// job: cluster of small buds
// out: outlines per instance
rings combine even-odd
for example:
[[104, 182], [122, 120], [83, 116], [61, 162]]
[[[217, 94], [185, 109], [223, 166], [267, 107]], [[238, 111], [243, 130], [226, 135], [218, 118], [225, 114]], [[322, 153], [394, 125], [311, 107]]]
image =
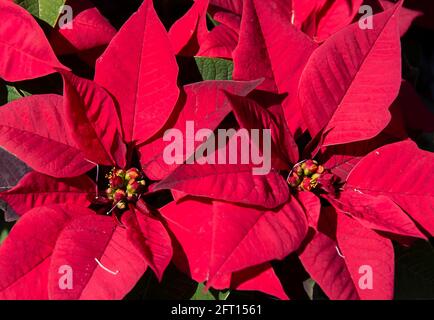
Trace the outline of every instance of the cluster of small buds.
[[110, 172], [106, 177], [108, 179], [109, 183], [108, 189], [106, 191], [107, 197], [115, 203], [117, 208], [122, 210], [127, 208], [127, 203], [129, 202], [136, 201], [141, 193], [142, 193], [146, 183], [143, 176], [138, 169], [134, 168], [127, 170], [113, 168]]
[[318, 183], [318, 180], [325, 171], [325, 168], [321, 165], [319, 165], [317, 161], [313, 160], [307, 160], [300, 163], [296, 164], [290, 173], [287, 179], [288, 184], [293, 188], [302, 191], [310, 191], [317, 187]]

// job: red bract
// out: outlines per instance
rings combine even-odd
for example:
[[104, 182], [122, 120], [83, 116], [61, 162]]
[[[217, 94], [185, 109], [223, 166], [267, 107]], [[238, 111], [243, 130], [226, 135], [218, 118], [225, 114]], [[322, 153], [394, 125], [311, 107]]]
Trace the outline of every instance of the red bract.
[[[0, 44], [0, 53], [3, 58], [0, 64], [0, 77], [8, 81], [18, 81], [36, 78], [55, 72], [55, 68], [66, 68], [58, 61], [43, 32], [37, 23], [27, 11], [9, 1], [3, 0], [0, 3], [0, 19], [2, 23], [0, 30], [0, 37], [2, 40]], [[17, 32], [17, 26], [20, 26], [20, 32]]]

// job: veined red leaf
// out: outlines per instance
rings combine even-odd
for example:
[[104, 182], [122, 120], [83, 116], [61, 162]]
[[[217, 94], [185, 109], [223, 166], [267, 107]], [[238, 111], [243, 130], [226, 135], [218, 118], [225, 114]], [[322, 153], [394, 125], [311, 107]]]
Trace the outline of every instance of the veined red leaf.
[[250, 80], [262, 77], [267, 79], [260, 88], [269, 91], [277, 91], [281, 93], [288, 93], [296, 98], [295, 94], [300, 76], [304, 66], [316, 45], [305, 35], [291, 24], [291, 12], [286, 1], [278, 0], [272, 0], [268, 2], [257, 0], [245, 0], [244, 4], [239, 43], [234, 53], [234, 79], [241, 80]]
[[394, 287], [394, 251], [391, 240], [382, 237], [373, 231], [362, 226], [357, 221], [338, 213], [337, 236], [337, 240], [346, 265], [352, 278], [360, 298], [366, 300], [389, 300], [393, 299]]
[[[16, 299], [21, 299], [25, 300], [34, 299], [48, 299], [48, 272], [51, 256], [58, 237], [63, 228], [73, 219], [79, 216], [92, 214], [93, 218], [93, 212], [88, 209], [70, 205], [65, 206], [57, 205], [52, 206], [35, 208], [25, 214], [14, 227], [0, 248], [0, 298], [9, 300]], [[56, 270], [57, 277], [60, 277], [58, 270]]]
[[317, 283], [330, 299], [335, 300], [359, 300], [358, 294], [344, 260], [338, 253], [337, 243], [326, 235], [322, 233], [318, 232], [313, 237], [299, 255], [299, 256], [304, 267], [311, 277]]
[[200, 48], [196, 56], [210, 57], [219, 58], [232, 59], [232, 54], [236, 47], [238, 42], [238, 33], [231, 28], [223, 24], [220, 24], [210, 31], [200, 44]]
[[[324, 146], [347, 143], [369, 139], [374, 137], [386, 127], [391, 118], [388, 109], [398, 94], [401, 81], [401, 68], [400, 39], [397, 20], [397, 10], [401, 7], [402, 1], [394, 7], [384, 12], [373, 16], [373, 29], [362, 30], [357, 23], [348, 26], [331, 37], [312, 54], [302, 75], [299, 88], [299, 98], [304, 119], [312, 136], [316, 136], [324, 128]], [[385, 72], [388, 76], [384, 77]]]
[[34, 18], [25, 10], [11, 1], [6, 1], [2, 0], [0, 3], [0, 21], [2, 21], [0, 28], [0, 77], [7, 81], [13, 82], [31, 79], [44, 76], [55, 72], [56, 68], [67, 69], [57, 59], [48, 41], [45, 37], [44, 33]]
[[[281, 260], [294, 251], [298, 249], [307, 232], [307, 221], [302, 208], [296, 199], [292, 199], [277, 211], [260, 211], [250, 208], [246, 208], [225, 203], [215, 202], [213, 208], [213, 225], [215, 237], [211, 259], [209, 284], [212, 284], [212, 277], [222, 275], [276, 259]], [[219, 238], [217, 234], [224, 235], [224, 239]]]
[[[75, 219], [63, 229], [57, 240], [51, 260], [49, 278], [49, 295], [50, 299], [70, 300], [74, 299], [87, 300], [118, 300], [123, 298], [134, 286], [146, 270], [147, 264], [141, 255], [127, 238], [126, 229], [116, 225], [111, 217], [94, 215]], [[59, 287], [59, 268], [65, 265], [70, 266], [74, 276], [73, 289], [65, 290]]]
[[318, 13], [323, 15], [317, 19], [319, 19], [315, 36], [316, 40], [320, 42], [321, 41], [325, 40], [330, 36], [351, 23], [358, 13], [360, 8], [363, 3], [363, 0], [338, 0], [336, 1], [327, 1]]
[[[241, 127], [249, 130], [254, 129], [266, 129], [271, 130], [273, 164], [276, 169], [287, 170], [291, 163], [294, 164], [298, 161], [299, 157], [298, 147], [287, 126], [284, 119], [282, 110], [281, 114], [275, 114], [264, 108], [251, 99], [244, 98], [228, 95], [232, 110], [237, 120]], [[271, 106], [275, 107], [282, 108], [279, 106]]]
[[235, 14], [240, 15], [242, 14], [243, 6], [243, 0], [210, 0], [210, 4], [221, 9], [231, 12]]
[[175, 235], [188, 259], [188, 266], [193, 278], [199, 281], [209, 280], [208, 286], [214, 286], [214, 280], [231, 273], [275, 259], [282, 259], [298, 248], [307, 231], [307, 222], [303, 211], [297, 200], [293, 199], [279, 210], [275, 211], [265, 211], [219, 202], [209, 203], [192, 200], [185, 200], [178, 204], [172, 203], [161, 209], [161, 213], [165, 217], [170, 229]]
[[171, 240], [169, 235], [159, 218], [153, 216], [144, 203], [139, 201], [137, 207], [125, 213], [122, 219], [127, 228], [127, 237], [136, 248], [142, 255], [148, 265], [155, 273], [158, 279], [161, 281], [164, 272], [172, 258], [172, 253], [173, 255]]
[[334, 198], [329, 196], [326, 197], [333, 206], [338, 209], [353, 217], [362, 225], [367, 228], [388, 232], [403, 236], [411, 237], [426, 238], [419, 230], [415, 224], [406, 213], [388, 197], [381, 195], [374, 196], [364, 193], [357, 189], [350, 189], [345, 186], [345, 190], [340, 193], [338, 198]]
[[68, 1], [67, 4], [72, 7], [74, 13], [71, 28], [67, 27], [53, 29], [49, 38], [57, 54], [61, 55], [68, 54], [72, 54], [106, 46], [116, 34], [116, 30], [110, 23], [90, 1], [78, 0]]
[[121, 132], [121, 128], [115, 105], [110, 95], [101, 87], [94, 82], [77, 76], [71, 73], [62, 72], [64, 83], [64, 97], [65, 119], [71, 131], [71, 135], [74, 140], [88, 160], [90, 160], [101, 165], [111, 166], [116, 165], [123, 168], [126, 164], [126, 146], [122, 139]]
[[297, 194], [297, 198], [303, 207], [306, 214], [309, 226], [315, 230], [318, 230], [318, 225], [320, 217], [321, 208], [321, 204], [320, 199], [318, 196], [311, 192], [300, 192]]
[[75, 144], [66, 129], [65, 117], [62, 106], [63, 100], [61, 96], [49, 94], [51, 95], [35, 95], [16, 100], [0, 108], [0, 145], [5, 149], [18, 157], [36, 171], [55, 177], [72, 177], [81, 175], [95, 166], [87, 160], [81, 151]]
[[[184, 86], [182, 97], [178, 103], [177, 109], [181, 110], [175, 113], [170, 121], [171, 125], [171, 129], [180, 130], [186, 140], [187, 128], [187, 121], [194, 121], [195, 130], [207, 129], [215, 130], [231, 110], [229, 102], [225, 94], [225, 91], [236, 95], [243, 96], [247, 95], [256, 88], [260, 81], [241, 82], [233, 81], [205, 81]], [[161, 180], [174, 170], [178, 165], [174, 164], [170, 165], [164, 161], [163, 154], [164, 150], [170, 143], [163, 140], [165, 132], [161, 132], [161, 134], [148, 143], [138, 146], [142, 167], [147, 176], [151, 179], [156, 180]], [[184, 158], [186, 159], [190, 157], [194, 151], [202, 142], [195, 142], [193, 150], [185, 150]], [[185, 139], [184, 144], [188, 143]]]
[[58, 204], [74, 204], [86, 207], [91, 203], [91, 199], [96, 197], [95, 183], [91, 179], [84, 175], [76, 178], [70, 178], [58, 179], [35, 172], [30, 172], [22, 178], [20, 182], [13, 188], [5, 192], [0, 193], [0, 199], [4, 200], [17, 214], [21, 216], [28, 211], [36, 207]]
[[119, 104], [122, 124], [126, 142], [135, 141], [139, 143], [146, 141], [159, 131], [167, 121], [175, 106], [179, 92], [177, 85], [178, 68], [172, 48], [166, 32], [153, 7], [152, 0], [145, 0], [139, 9], [124, 25], [113, 39], [105, 52], [97, 62], [95, 80], [109, 91], [115, 97]]
[[382, 147], [374, 151], [362, 159], [356, 166], [350, 174], [347, 180], [346, 189], [356, 189], [364, 193], [374, 195], [382, 195], [391, 199], [403, 209], [427, 231], [434, 235], [434, 212], [433, 208], [434, 198], [433, 184], [434, 160], [434, 154], [419, 149], [416, 144], [410, 141], [403, 141]]
[[[404, 35], [408, 30], [413, 22], [417, 17], [422, 16], [424, 15], [422, 11], [418, 11], [409, 9], [404, 7], [401, 7], [399, 11], [399, 27], [401, 36], [405, 36]], [[383, 8], [386, 9], [392, 8], [395, 4], [392, 2], [385, 0], [380, 0], [380, 3]]]
[[273, 171], [266, 175], [252, 175], [253, 168], [251, 165], [209, 164], [186, 164], [178, 168], [165, 179], [160, 182], [156, 185], [154, 190], [170, 189], [201, 197], [263, 207], [270, 209], [275, 208], [287, 201], [289, 196], [289, 189], [285, 180], [277, 172]]
[[[196, 0], [193, 5], [186, 14], [173, 24], [168, 33], [173, 49], [178, 55], [191, 41], [195, 41], [198, 46], [208, 34], [206, 17], [209, 0]], [[197, 39], [193, 39], [194, 36]]]

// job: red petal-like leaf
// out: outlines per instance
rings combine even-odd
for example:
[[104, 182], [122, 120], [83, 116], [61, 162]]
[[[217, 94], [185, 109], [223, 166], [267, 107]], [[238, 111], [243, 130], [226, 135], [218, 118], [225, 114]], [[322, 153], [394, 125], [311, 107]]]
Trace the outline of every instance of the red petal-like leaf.
[[250, 80], [261, 77], [266, 77], [267, 81], [263, 88], [273, 91], [273, 87], [277, 87], [279, 93], [288, 93], [295, 96], [299, 78], [310, 55], [316, 46], [308, 37], [294, 27], [290, 22], [291, 13], [287, 1], [273, 0], [266, 2], [259, 0], [246, 0], [244, 4], [244, 9], [241, 27], [239, 44], [234, 54], [234, 79], [238, 77], [245, 80]]
[[297, 198], [303, 207], [306, 214], [309, 225], [311, 227], [317, 230], [320, 217], [321, 207], [321, 205], [320, 198], [311, 192], [300, 192], [297, 194]]
[[317, 30], [315, 37], [317, 41], [322, 41], [346, 26], [351, 23], [358, 13], [359, 9], [363, 2], [363, 0], [339, 0], [335, 1], [327, 1], [320, 11], [326, 11], [318, 23]]
[[187, 13], [172, 25], [168, 34], [172, 44], [175, 53], [179, 54], [187, 46], [190, 41], [194, 41], [193, 36], [195, 37], [196, 46], [200, 44], [206, 36], [208, 32], [207, 25], [206, 16], [209, 0], [196, 0], [193, 5]]
[[[382, 237], [373, 231], [363, 227], [354, 220], [342, 214], [338, 214], [337, 237], [339, 247], [344, 257], [344, 261], [347, 266], [359, 295], [361, 299], [376, 300], [391, 300], [393, 297], [394, 283], [394, 250], [391, 241]], [[372, 287], [368, 283], [372, 280]], [[371, 275], [373, 279], [368, 279]]]
[[168, 223], [171, 230], [175, 235], [187, 257], [190, 271], [195, 279], [208, 280], [210, 287], [214, 285], [214, 280], [224, 275], [266, 262], [275, 259], [282, 259], [298, 248], [307, 231], [307, 222], [303, 210], [295, 198], [279, 211], [264, 211], [218, 202], [211, 204], [203, 203], [193, 200], [187, 200], [177, 204], [170, 204], [160, 210]]
[[[418, 11], [405, 8], [406, 7], [401, 7], [399, 11], [399, 27], [401, 36], [402, 36], [407, 32], [414, 20], [418, 17], [423, 15], [422, 11]], [[395, 4], [391, 2], [384, 0], [380, 0], [380, 3], [383, 8], [386, 9], [392, 8]]]
[[0, 193], [0, 198], [8, 203], [17, 214], [22, 215], [28, 211], [36, 207], [57, 204], [74, 204], [86, 207], [91, 203], [91, 199], [96, 197], [96, 185], [91, 179], [84, 175], [76, 178], [72, 178], [58, 179], [35, 172], [30, 172], [13, 188], [5, 192]]
[[229, 95], [229, 99], [231, 103], [232, 109], [238, 122], [242, 128], [249, 129], [257, 129], [261, 130], [266, 129], [271, 130], [273, 165], [276, 169], [287, 170], [291, 163], [295, 164], [298, 160], [299, 156], [298, 146], [296, 145], [295, 141], [286, 125], [285, 121], [283, 117], [283, 112], [280, 114], [274, 114], [268, 110], [262, 107], [253, 100]]
[[11, 82], [26, 80], [44, 76], [55, 72], [55, 68], [66, 69], [57, 59], [48, 41], [45, 37], [44, 33], [35, 20], [27, 11], [14, 3], [9, 1], [0, 1], [0, 21], [2, 21], [0, 28], [0, 77]]
[[149, 266], [155, 273], [160, 281], [162, 280], [163, 274], [169, 263], [172, 257], [172, 250], [171, 239], [161, 221], [149, 211], [144, 203], [142, 204], [124, 214], [122, 220], [127, 227], [127, 234], [128, 238], [142, 255]]
[[152, 0], [145, 0], [137, 12], [126, 22], [97, 63], [95, 80], [109, 91], [118, 101], [122, 117], [121, 120], [124, 132], [124, 137], [127, 142], [136, 141], [140, 143], [146, 141], [161, 129], [167, 121], [175, 106], [179, 92], [177, 85], [178, 68], [172, 48], [166, 32], [153, 7]]
[[[401, 7], [402, 1], [394, 7], [384, 12], [373, 16], [373, 29], [362, 30], [357, 23], [350, 25], [331, 37], [313, 53], [302, 75], [299, 90], [299, 99], [301, 104], [303, 115], [312, 136], [324, 129], [324, 140], [323, 145], [334, 145], [369, 139], [374, 137], [385, 128], [390, 120], [390, 114], [388, 109], [398, 94], [401, 81], [401, 69], [400, 40], [397, 19], [397, 10]], [[384, 77], [385, 72], [388, 76]]]
[[[174, 122], [171, 128], [180, 131], [186, 140], [187, 129], [186, 126], [187, 121], [194, 121], [195, 131], [203, 129], [209, 129], [214, 131], [231, 110], [229, 102], [224, 91], [241, 96], [245, 96], [255, 89], [260, 82], [258, 81], [245, 82], [229, 81], [205, 81], [185, 86], [183, 95], [178, 104], [179, 112], [175, 114], [176, 118], [169, 122]], [[138, 147], [139, 151], [143, 170], [150, 179], [156, 180], [160, 180], [164, 178], [178, 166], [177, 164], [167, 164], [163, 157], [164, 150], [170, 143], [163, 140], [164, 132], [160, 136], [146, 144]], [[203, 142], [195, 142], [194, 147], [190, 150], [184, 150], [184, 159], [190, 158], [194, 151]]]
[[233, 274], [231, 281], [231, 288], [236, 290], [255, 291], [260, 291], [284, 300], [288, 300], [288, 297], [285, 292], [279, 279], [275, 273], [271, 265], [267, 263], [262, 265], [240, 271]]
[[72, 7], [74, 13], [71, 28], [69, 26], [62, 28], [54, 29], [50, 35], [50, 41], [57, 54], [72, 54], [106, 46], [116, 34], [116, 30], [110, 23], [90, 1], [78, 0], [74, 0], [72, 1], [68, 1], [68, 5]]
[[[141, 255], [127, 238], [126, 229], [116, 225], [111, 217], [94, 215], [74, 219], [61, 233], [54, 249], [51, 261], [49, 279], [49, 295], [51, 299], [79, 299], [83, 300], [116, 299], [122, 299], [135, 285], [146, 270], [147, 265]], [[72, 289], [63, 289], [59, 287], [59, 270], [60, 266], [70, 266], [74, 276]]]
[[123, 168], [126, 164], [126, 147], [121, 136], [121, 129], [115, 105], [109, 94], [102, 88], [94, 82], [74, 75], [75, 74], [63, 72], [62, 74], [64, 81], [64, 97], [65, 119], [71, 131], [72, 138], [80, 148], [87, 159], [99, 164], [109, 166], [116, 165]]
[[[36, 208], [26, 213], [18, 222], [0, 248], [0, 299], [48, 299], [48, 272], [51, 256], [58, 237], [63, 228], [74, 218], [83, 215], [90, 215], [94, 216], [92, 211], [88, 209], [71, 205], [65, 206], [55, 205], [53, 206]], [[57, 277], [59, 275], [56, 270]]]
[[238, 42], [238, 33], [231, 28], [223, 24], [220, 24], [210, 31], [200, 44], [200, 48], [197, 54], [197, 56], [211, 57], [220, 58], [232, 59], [232, 54], [236, 47]]
[[299, 256], [306, 270], [317, 283], [330, 299], [337, 300], [358, 300], [359, 298], [358, 294], [343, 258], [338, 254], [336, 242], [324, 234], [319, 232], [318, 232], [303, 250]]
[[222, 164], [218, 165], [206, 164], [187, 164], [178, 168], [164, 180], [159, 183], [155, 186], [155, 190], [170, 189], [183, 192], [191, 195], [243, 204], [259, 206], [270, 209], [275, 208], [287, 201], [289, 194], [289, 189], [286, 182], [277, 172], [273, 171], [266, 175], [252, 175], [253, 166], [247, 165], [226, 165]]
[[0, 146], [7, 150], [15, 155], [35, 170], [48, 175], [56, 177], [69, 177], [78, 176], [93, 168], [93, 164], [86, 160], [82, 152], [75, 144], [66, 128], [65, 117], [62, 106], [63, 100], [61, 96], [53, 95], [34, 95], [14, 101], [0, 108]]
[[210, 4], [221, 9], [231, 12], [235, 14], [240, 15], [242, 14], [243, 4], [243, 0], [210, 0]]
[[357, 189], [344, 188], [346, 189], [340, 193], [338, 198], [326, 197], [336, 208], [341, 210], [355, 218], [364, 227], [392, 233], [399, 235], [411, 237], [426, 238], [419, 230], [415, 224], [406, 213], [390, 199], [382, 195], [374, 196], [364, 193]]
[[434, 213], [433, 209], [434, 193], [432, 186], [433, 182], [434, 162], [434, 154], [419, 149], [416, 144], [410, 141], [405, 141], [388, 145], [378, 149], [368, 155], [358, 163], [348, 177], [347, 182], [346, 189], [356, 189], [361, 192], [373, 195], [383, 195], [391, 199], [410, 215], [415, 220], [430, 233], [434, 235]]

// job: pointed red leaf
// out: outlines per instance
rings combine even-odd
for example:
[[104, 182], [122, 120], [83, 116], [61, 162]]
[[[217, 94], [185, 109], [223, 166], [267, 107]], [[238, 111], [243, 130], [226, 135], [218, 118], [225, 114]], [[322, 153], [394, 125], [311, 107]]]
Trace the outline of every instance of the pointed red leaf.
[[84, 155], [78, 147], [74, 143], [66, 127], [65, 118], [62, 106], [63, 100], [61, 96], [51, 95], [34, 95], [14, 101], [0, 108], [0, 146], [14, 154], [36, 171], [55, 177], [69, 177], [78, 176], [93, 168], [93, 164], [86, 160]]
[[121, 129], [115, 105], [109, 94], [101, 87], [94, 82], [74, 75], [73, 73], [62, 72], [64, 83], [64, 97], [65, 119], [72, 133], [72, 137], [87, 159], [99, 164], [109, 166], [116, 165], [123, 168], [126, 164], [126, 147], [121, 136]]
[[91, 199], [96, 197], [95, 183], [91, 179], [84, 175], [76, 178], [71, 178], [57, 179], [35, 172], [31, 172], [24, 176], [21, 180], [15, 187], [5, 192], [0, 193], [0, 198], [8, 203], [17, 214], [21, 216], [28, 211], [36, 207], [45, 206], [55, 204], [64, 204], [69, 203], [86, 207], [91, 204]]
[[236, 47], [238, 42], [238, 33], [231, 28], [223, 24], [220, 24], [210, 31], [200, 44], [200, 48], [196, 56], [212, 57], [219, 58], [232, 59], [232, 54]]
[[273, 171], [266, 175], [252, 175], [253, 167], [249, 165], [199, 164], [187, 164], [178, 168], [164, 180], [159, 183], [155, 186], [155, 190], [170, 189], [201, 197], [251, 205], [259, 206], [270, 209], [275, 208], [287, 201], [289, 194], [289, 189], [286, 182], [277, 172]]
[[[244, 268], [277, 259], [281, 260], [299, 247], [307, 232], [307, 221], [302, 206], [293, 198], [278, 211], [261, 212], [257, 210], [218, 202], [214, 203], [213, 226], [216, 238], [213, 247], [214, 253], [211, 257], [210, 274], [210, 284], [212, 281], [212, 277], [240, 270]], [[224, 239], [220, 238], [224, 235]]]
[[95, 215], [88, 209], [71, 205], [63, 206], [55, 205], [53, 206], [35, 208], [25, 214], [14, 227], [5, 241], [0, 248], [0, 299], [48, 299], [48, 272], [51, 256], [58, 237], [62, 230], [73, 218], [84, 215]]
[[[324, 146], [371, 139], [386, 127], [391, 118], [388, 109], [398, 94], [401, 81], [400, 42], [397, 20], [397, 10], [401, 7], [402, 1], [394, 7], [384, 12], [373, 16], [373, 29], [362, 30], [357, 23], [350, 25], [331, 37], [313, 53], [302, 75], [299, 90], [299, 99], [301, 104], [303, 115], [312, 136], [324, 129]], [[388, 76], [384, 77], [385, 72]]]
[[343, 258], [338, 254], [336, 242], [321, 232], [317, 232], [314, 236], [312, 240], [308, 243], [299, 256], [304, 267], [311, 277], [317, 283], [330, 299], [335, 300], [359, 300], [358, 294]]
[[172, 258], [172, 247], [170, 237], [161, 221], [150, 212], [143, 203], [142, 204], [124, 214], [122, 220], [127, 228], [127, 237], [136, 248], [142, 255], [148, 265], [155, 273], [158, 279], [161, 281], [164, 272]]
[[275, 273], [271, 265], [267, 263], [262, 265], [247, 269], [234, 273], [231, 282], [231, 288], [236, 290], [253, 291], [260, 291], [278, 298], [284, 300], [288, 300], [288, 297], [285, 292], [279, 279]]
[[311, 192], [298, 192], [297, 198], [303, 207], [306, 214], [309, 226], [316, 230], [318, 229], [319, 218], [320, 220], [321, 205], [320, 198]]
[[404, 141], [385, 146], [376, 150], [368, 155], [358, 163], [348, 177], [347, 182], [346, 189], [356, 189], [364, 193], [374, 195], [382, 195], [391, 199], [404, 210], [425, 229], [432, 234], [434, 234], [434, 213], [432, 204], [434, 200], [434, 192], [432, 186], [433, 182], [434, 162], [434, 154], [419, 149], [416, 144], [410, 141]]
[[299, 79], [304, 66], [315, 47], [314, 43], [305, 35], [291, 24], [291, 14], [290, 9], [286, 1], [278, 0], [273, 0], [266, 2], [259, 0], [245, 0], [244, 4], [239, 43], [234, 53], [234, 79], [250, 80], [265, 77], [267, 81], [259, 88], [270, 91], [277, 91], [281, 93], [288, 93], [295, 98]]
[[[362, 226], [354, 220], [342, 214], [338, 214], [337, 239], [339, 246], [358, 293], [361, 299], [376, 300], [389, 300], [393, 299], [394, 285], [394, 250], [391, 241]], [[372, 275], [372, 287], [369, 285], [370, 279]]]
[[299, 155], [298, 147], [287, 126], [283, 117], [283, 112], [280, 106], [273, 106], [270, 108], [277, 107], [280, 112], [279, 114], [273, 113], [259, 105], [254, 100], [228, 95], [232, 109], [237, 120], [241, 127], [249, 130], [254, 129], [266, 129], [271, 130], [273, 165], [276, 169], [287, 170], [292, 162], [294, 164], [298, 161]]
[[339, 0], [335, 1], [328, 1], [321, 9], [320, 13], [327, 11], [319, 19], [315, 36], [316, 40], [320, 42], [326, 39], [333, 34], [350, 24], [357, 15], [362, 4], [363, 4], [363, 0]]
[[49, 38], [57, 54], [61, 55], [68, 54], [72, 54], [106, 46], [116, 34], [116, 30], [110, 23], [90, 1], [85, 0], [74, 0], [72, 1], [68, 1], [68, 5], [72, 7], [74, 13], [71, 28], [67, 27], [53, 29]]
[[350, 189], [345, 186], [345, 190], [340, 193], [338, 198], [326, 197], [336, 208], [341, 210], [355, 218], [360, 224], [367, 228], [393, 233], [399, 235], [411, 237], [426, 238], [419, 230], [415, 224], [406, 213], [388, 197], [382, 195], [374, 196], [364, 193], [357, 189]]
[[0, 1], [0, 21], [2, 21], [0, 28], [0, 78], [12, 82], [26, 80], [44, 76], [55, 72], [55, 68], [67, 69], [58, 61], [45, 36], [44, 33], [35, 20], [28, 12], [13, 2], [5, 1]]
[[188, 258], [189, 268], [195, 279], [208, 280], [210, 286], [214, 286], [214, 280], [231, 273], [275, 259], [282, 259], [298, 248], [307, 231], [307, 223], [303, 210], [294, 198], [278, 211], [264, 211], [218, 202], [211, 204], [203, 203], [193, 200], [187, 200], [177, 204], [172, 203], [165, 207], [161, 211]]
[[[229, 102], [224, 91], [241, 96], [245, 96], [255, 89], [260, 82], [258, 81], [245, 82], [229, 81], [205, 81], [185, 86], [182, 97], [185, 97], [178, 102], [179, 113], [175, 113], [176, 119], [171, 120], [171, 129], [180, 130], [186, 140], [187, 129], [186, 125], [188, 121], [194, 121], [195, 132], [193, 134], [202, 129], [209, 129], [214, 131], [231, 110]], [[164, 149], [169, 145], [169, 141], [164, 141], [164, 131], [160, 135], [150, 142], [138, 147], [139, 151], [142, 167], [147, 176], [153, 180], [160, 180], [164, 178], [178, 166], [177, 164], [167, 164], [163, 157]], [[190, 150], [185, 150], [184, 159], [190, 158], [194, 151], [202, 142], [195, 142], [194, 147]]]
[[[196, 0], [192, 6], [186, 14], [173, 24], [168, 33], [173, 48], [176, 54], [181, 53], [183, 49], [187, 46], [189, 42], [194, 41], [199, 45], [207, 35], [208, 31], [206, 17], [209, 0]], [[192, 39], [194, 37], [197, 39]]]
[[[119, 226], [115, 225], [111, 217], [95, 215], [74, 219], [61, 233], [56, 243], [51, 260], [49, 279], [49, 295], [51, 299], [68, 299], [95, 300], [106, 299], [115, 300], [122, 299], [135, 285], [146, 270], [147, 265], [141, 255], [127, 238], [126, 230]], [[74, 275], [72, 289], [60, 289], [59, 284], [59, 268], [65, 265], [71, 267]]]
[[243, 4], [243, 0], [210, 0], [210, 4], [212, 5], [233, 13], [239, 15], [243, 14], [242, 13]]
[[118, 101], [122, 117], [121, 120], [124, 132], [124, 137], [127, 142], [136, 141], [140, 143], [146, 141], [161, 129], [168, 119], [174, 108], [179, 94], [177, 83], [178, 68], [172, 48], [166, 32], [153, 7], [152, 0], [145, 0], [139, 9], [124, 25], [114, 38], [105, 52], [97, 62], [95, 80], [109, 91]]
[[[399, 11], [399, 27], [401, 36], [403, 36], [408, 30], [413, 22], [416, 18], [424, 15], [422, 11], [418, 11], [409, 9], [404, 7], [401, 7]], [[380, 0], [380, 4], [384, 9], [388, 9], [394, 6], [394, 4], [395, 3], [384, 0]]]

